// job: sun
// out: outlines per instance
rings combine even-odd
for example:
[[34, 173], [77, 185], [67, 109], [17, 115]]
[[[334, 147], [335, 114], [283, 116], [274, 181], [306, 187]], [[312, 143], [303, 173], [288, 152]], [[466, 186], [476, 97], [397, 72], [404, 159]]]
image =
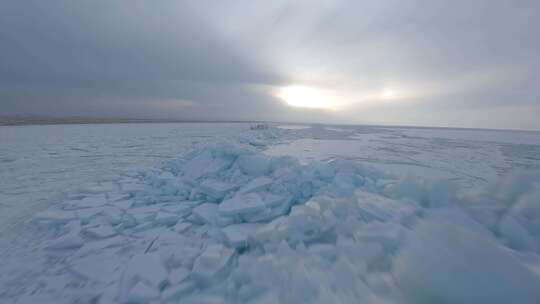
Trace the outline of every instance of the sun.
[[278, 89], [276, 96], [284, 101], [287, 105], [295, 107], [310, 108], [316, 109], [337, 110], [339, 107], [339, 97], [328, 91], [305, 86], [293, 85], [294, 86], [289, 86]]
[[399, 94], [396, 90], [390, 89], [386, 88], [388, 89], [384, 89], [380, 94], [380, 99], [385, 100], [393, 100], [399, 98]]

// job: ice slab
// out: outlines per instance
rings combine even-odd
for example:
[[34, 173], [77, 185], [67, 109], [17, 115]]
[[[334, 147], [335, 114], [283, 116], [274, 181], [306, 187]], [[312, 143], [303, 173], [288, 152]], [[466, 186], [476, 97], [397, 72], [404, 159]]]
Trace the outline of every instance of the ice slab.
[[75, 273], [87, 279], [104, 283], [113, 281], [118, 278], [121, 267], [120, 261], [119, 259], [109, 255], [91, 255], [74, 260], [71, 262], [70, 269]]
[[178, 214], [181, 218], [191, 213], [191, 211], [193, 207], [194, 206], [190, 204], [192, 203], [188, 201], [186, 202], [179, 202], [171, 204], [166, 205], [162, 207], [161, 206], [161, 211]]
[[183, 267], [179, 267], [179, 268], [172, 269], [170, 273], [168, 278], [169, 282], [173, 285], [176, 285], [187, 279], [191, 273], [191, 271]]
[[76, 249], [82, 247], [84, 244], [84, 240], [77, 234], [70, 233], [55, 240], [50, 242], [46, 247], [47, 249], [54, 250], [63, 250]]
[[93, 238], [97, 238], [100, 239], [112, 237], [118, 234], [118, 233], [112, 226], [105, 224], [101, 224], [95, 227], [85, 228], [83, 231], [84, 234], [89, 236]]
[[[138, 254], [132, 257], [126, 266], [123, 274], [119, 292], [121, 302], [129, 302], [132, 293], [135, 291], [137, 296], [142, 296], [149, 295], [153, 296], [157, 294], [159, 298], [159, 290], [166, 285], [168, 278], [167, 272], [158, 253], [148, 253], [146, 254]], [[136, 288], [141, 288], [141, 290], [137, 292]]]
[[148, 205], [150, 206], [145, 206], [134, 208], [129, 209], [126, 214], [128, 214], [134, 218], [137, 222], [138, 223], [142, 223], [147, 222], [153, 220], [156, 215], [160, 210], [162, 206], [156, 205]]
[[234, 184], [224, 182], [217, 180], [211, 179], [207, 179], [200, 184], [198, 190], [206, 195], [207, 199], [213, 201], [219, 201], [224, 198], [226, 194], [238, 188], [238, 186]]
[[191, 223], [185, 222], [177, 222], [177, 223], [173, 228], [173, 230], [179, 233], [182, 233], [189, 229], [192, 225]]
[[133, 205], [133, 201], [131, 200], [120, 200], [118, 201], [114, 201], [113, 204], [117, 207], [124, 210], [130, 209]]
[[262, 224], [256, 224], [246, 223], [244, 224], [238, 224], [230, 225], [222, 229], [222, 230], [225, 235], [227, 244], [232, 247], [237, 248], [246, 247], [248, 244], [248, 240], [251, 236], [255, 234], [257, 230]]
[[129, 292], [129, 296], [127, 298], [127, 303], [141, 304], [148, 303], [154, 300], [158, 300], [160, 296], [159, 291], [152, 287], [140, 281], [133, 286]]
[[186, 164], [183, 167], [183, 175], [192, 179], [197, 179], [203, 176], [212, 174], [221, 171], [225, 168], [231, 164], [231, 160], [223, 157], [215, 157], [210, 150], [204, 152], [197, 155], [193, 158]]
[[225, 226], [230, 224], [234, 222], [234, 219], [228, 218], [221, 216], [220, 212], [218, 211], [219, 207], [217, 204], [209, 203], [205, 203], [200, 205], [193, 209], [193, 214], [197, 220], [201, 221], [202, 223], [209, 224], [213, 226]]
[[538, 303], [540, 299], [540, 279], [525, 267], [508, 251], [489, 240], [454, 225], [427, 221], [416, 228], [415, 233], [410, 235], [410, 239], [408, 243], [401, 251], [395, 262], [394, 274], [409, 301], [416, 303], [432, 302], [443, 303]]
[[354, 232], [354, 239], [362, 243], [375, 243], [380, 244], [383, 248], [389, 252], [391, 252], [399, 247], [404, 237], [406, 231], [404, 227], [398, 224], [391, 223], [385, 224], [378, 222], [372, 222], [362, 226], [362, 229]]
[[256, 193], [249, 193], [244, 195], [238, 195], [232, 198], [226, 200], [222, 202], [219, 206], [219, 213], [225, 216], [244, 216], [256, 213], [261, 211], [265, 209], [265, 204], [260, 195]]
[[253, 176], [259, 176], [268, 174], [270, 167], [271, 161], [270, 163], [270, 158], [264, 155], [260, 154], [253, 154], [249, 155], [239, 155], [237, 162], [240, 168], [245, 174]]
[[274, 181], [270, 178], [266, 176], [262, 176], [251, 180], [248, 184], [244, 185], [238, 192], [240, 194], [246, 194], [252, 192], [257, 192], [262, 190], [266, 190], [272, 183]]
[[105, 207], [100, 207], [101, 211], [100, 209], [99, 215], [103, 217], [110, 225], [116, 225], [122, 222], [123, 215], [124, 213], [122, 210], [112, 206], [103, 206]]
[[191, 292], [197, 288], [197, 286], [195, 282], [189, 281], [187, 282], [182, 282], [182, 283], [171, 286], [164, 290], [162, 294], [162, 299], [167, 303], [171, 302], [172, 303], [179, 300], [182, 297], [186, 295]]
[[177, 214], [165, 212], [159, 211], [161, 212], [158, 212], [154, 219], [154, 222], [158, 225], [172, 226], [176, 224], [178, 221], [179, 217]]
[[220, 244], [212, 244], [207, 246], [200, 256], [198, 257], [193, 266], [192, 275], [198, 279], [203, 281], [207, 281], [213, 279], [217, 279], [227, 274], [230, 268], [235, 252], [235, 250], [226, 247]]
[[56, 211], [52, 210], [50, 211], [46, 211], [40, 212], [34, 215], [33, 220], [37, 222], [53, 225], [62, 225], [70, 221], [77, 219], [77, 213], [73, 211], [66, 211], [58, 210]]
[[356, 191], [355, 194], [362, 218], [366, 221], [373, 221], [373, 220], [386, 222], [387, 221], [398, 221], [409, 217], [414, 216], [415, 212], [418, 212], [419, 207], [415, 206], [413, 202], [403, 200], [399, 201], [376, 194], [364, 191]]
[[63, 209], [68, 210], [74, 210], [87, 208], [91, 208], [103, 206], [107, 204], [107, 200], [105, 196], [106, 195], [101, 194], [103, 195], [89, 196], [85, 197], [79, 200], [74, 200], [68, 201], [63, 204]]

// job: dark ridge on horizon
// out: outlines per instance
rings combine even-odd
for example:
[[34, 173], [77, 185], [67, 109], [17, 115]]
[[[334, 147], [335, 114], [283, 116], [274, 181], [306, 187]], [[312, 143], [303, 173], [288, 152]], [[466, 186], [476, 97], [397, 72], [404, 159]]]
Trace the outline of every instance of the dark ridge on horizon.
[[72, 124], [100, 124], [133, 123], [227, 123], [260, 123], [264, 121], [222, 120], [209, 120], [195, 119], [191, 120], [183, 119], [162, 119], [140, 118], [110, 118], [88, 117], [81, 117], [77, 116], [71, 117], [47, 117], [25, 116], [0, 116], [0, 126], [40, 125], [49, 125]]
[[120, 124], [143, 123], [258, 123], [279, 124], [323, 126], [357, 127], [361, 126], [377, 128], [421, 129], [455, 130], [470, 131], [495, 131], [518, 132], [540, 132], [540, 130], [524, 129], [488, 128], [456, 127], [448, 126], [426, 126], [404, 125], [381, 124], [375, 123], [360, 123], [356, 124], [346, 123], [333, 123], [289, 121], [275, 121], [253, 120], [228, 120], [180, 119], [141, 118], [130, 118], [120, 117], [116, 118], [102, 117], [87, 117], [79, 116], [57, 117], [25, 116], [16, 115], [12, 116], [0, 116], [0, 126], [14, 126], [37, 125], [58, 125], [81, 124]]

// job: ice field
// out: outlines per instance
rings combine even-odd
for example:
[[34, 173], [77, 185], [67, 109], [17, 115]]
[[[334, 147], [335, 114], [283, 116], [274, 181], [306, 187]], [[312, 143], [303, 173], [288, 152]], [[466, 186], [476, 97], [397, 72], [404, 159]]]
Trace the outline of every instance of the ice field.
[[415, 303], [540, 303], [540, 132], [317, 125], [187, 124], [129, 124], [22, 126], [0, 127], [0, 303]]

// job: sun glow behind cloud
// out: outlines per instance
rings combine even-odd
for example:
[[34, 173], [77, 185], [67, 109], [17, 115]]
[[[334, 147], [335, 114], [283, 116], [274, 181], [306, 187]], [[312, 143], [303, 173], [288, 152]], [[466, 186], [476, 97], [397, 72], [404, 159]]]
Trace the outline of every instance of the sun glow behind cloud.
[[387, 89], [382, 90], [380, 94], [380, 99], [385, 100], [391, 100], [398, 99], [400, 94], [399, 93], [398, 91], [391, 89], [387, 88]]
[[336, 90], [322, 89], [309, 86], [299, 85], [293, 85], [278, 88], [273, 94], [288, 105], [293, 107], [317, 109], [335, 111], [340, 111], [345, 110], [351, 106], [372, 106], [382, 102], [398, 102], [413, 97], [410, 92], [400, 89], [392, 87], [384, 87], [379, 89], [362, 91], [348, 90]]
[[284, 87], [278, 89], [275, 95], [282, 100], [289, 106], [307, 108], [332, 110], [338, 110], [342, 108], [345, 103], [342, 97], [334, 92], [328, 90], [324, 90], [306, 86], [295, 85]]

